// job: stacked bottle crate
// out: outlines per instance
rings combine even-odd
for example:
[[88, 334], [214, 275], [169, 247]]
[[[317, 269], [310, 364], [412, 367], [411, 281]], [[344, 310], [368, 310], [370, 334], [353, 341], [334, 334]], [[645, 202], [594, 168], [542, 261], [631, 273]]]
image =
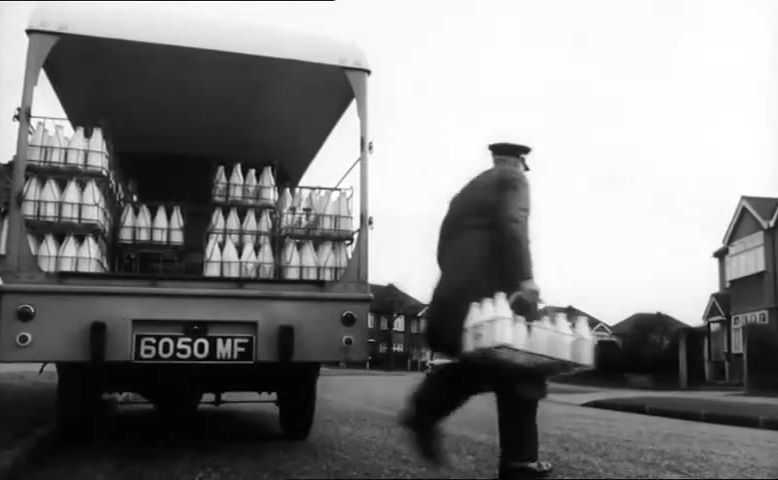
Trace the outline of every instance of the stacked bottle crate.
[[210, 277], [218, 277], [273, 280], [277, 278], [275, 239], [274, 234], [275, 206], [277, 195], [272, 167], [268, 166], [264, 167], [258, 179], [255, 168], [250, 168], [244, 175], [241, 163], [236, 163], [232, 168], [228, 179], [224, 166], [218, 166], [212, 186], [212, 199], [213, 211], [208, 229], [203, 267], [203, 275]]
[[96, 273], [108, 271], [108, 247], [111, 243], [114, 215], [120, 193], [108, 146], [99, 127], [90, 128], [88, 137], [84, 127], [78, 125], [69, 137], [65, 130], [70, 127], [65, 119], [37, 118], [36, 125], [29, 140], [26, 176], [21, 207], [27, 230], [29, 247], [43, 272], [81, 272]]
[[349, 246], [354, 237], [351, 204], [353, 193], [344, 190], [306, 187], [282, 188], [280, 196], [272, 167], [265, 166], [257, 181], [255, 169], [250, 169], [244, 174], [240, 164], [234, 164], [228, 177], [225, 166], [217, 167], [212, 187], [212, 197], [215, 205], [207, 235], [203, 274], [210, 277], [250, 278], [287, 280], [306, 280], [334, 281], [341, 278], [349, 262]]

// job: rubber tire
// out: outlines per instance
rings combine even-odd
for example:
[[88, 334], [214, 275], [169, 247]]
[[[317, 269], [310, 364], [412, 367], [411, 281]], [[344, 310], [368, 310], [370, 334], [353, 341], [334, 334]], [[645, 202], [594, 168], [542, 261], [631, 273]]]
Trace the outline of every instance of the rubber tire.
[[309, 435], [314, 422], [317, 392], [318, 375], [306, 378], [297, 378], [292, 382], [287, 383], [281, 387], [277, 393], [277, 399], [279, 410], [279, 421], [282, 432], [288, 440], [305, 440]]
[[88, 440], [94, 436], [101, 410], [101, 392], [94, 374], [88, 366], [80, 365], [69, 365], [57, 364], [58, 377], [56, 407], [57, 423], [60, 434], [68, 440]]

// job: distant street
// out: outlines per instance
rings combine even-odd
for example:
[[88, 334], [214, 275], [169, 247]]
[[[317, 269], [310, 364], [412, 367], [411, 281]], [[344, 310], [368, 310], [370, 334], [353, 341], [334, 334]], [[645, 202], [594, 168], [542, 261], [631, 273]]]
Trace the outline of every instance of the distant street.
[[[419, 460], [395, 420], [409, 390], [421, 378], [418, 374], [403, 376], [323, 376], [320, 381], [317, 421], [309, 441], [296, 443], [279, 440], [275, 405], [269, 404], [249, 405], [203, 406], [198, 416], [185, 428], [177, 432], [167, 432], [148, 406], [123, 406], [113, 420], [105, 439], [94, 446], [61, 447], [27, 472], [25, 479], [187, 479], [366, 478], [494, 478], [497, 452], [495, 407], [492, 395], [478, 396], [444, 424], [446, 448], [452, 464], [438, 471]], [[713, 425], [590, 409], [544, 401], [540, 411], [542, 456], [556, 464], [556, 478], [774, 478], [778, 476], [778, 432]]]

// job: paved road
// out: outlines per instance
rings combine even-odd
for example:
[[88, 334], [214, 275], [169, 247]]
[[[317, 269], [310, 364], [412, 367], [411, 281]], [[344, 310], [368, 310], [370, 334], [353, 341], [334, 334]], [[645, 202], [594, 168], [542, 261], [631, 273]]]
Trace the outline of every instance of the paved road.
[[[497, 451], [494, 400], [489, 394], [475, 398], [444, 424], [446, 448], [451, 458], [451, 466], [438, 471], [421, 462], [408, 446], [405, 433], [395, 426], [395, 419], [407, 393], [420, 376], [330, 376], [321, 378], [318, 415], [314, 433], [307, 442], [288, 443], [279, 439], [274, 405], [238, 405], [202, 408], [199, 416], [187, 427], [175, 433], [166, 432], [148, 407], [125, 407], [114, 419], [106, 439], [96, 446], [60, 448], [23, 476], [31, 480], [60, 478], [89, 479], [192, 479], [359, 478], [493, 478]], [[590, 409], [546, 401], [540, 408], [542, 455], [556, 464], [556, 478], [778, 478], [778, 432], [729, 427]]]

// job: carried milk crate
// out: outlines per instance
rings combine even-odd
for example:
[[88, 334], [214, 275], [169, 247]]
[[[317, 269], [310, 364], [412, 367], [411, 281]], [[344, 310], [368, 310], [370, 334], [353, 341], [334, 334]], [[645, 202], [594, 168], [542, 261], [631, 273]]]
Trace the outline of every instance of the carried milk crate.
[[559, 313], [552, 322], [546, 315], [541, 320], [529, 321], [522, 316], [515, 314], [512, 310], [505, 293], [499, 292], [492, 298], [487, 298], [471, 304], [465, 323], [463, 335], [463, 348], [462, 359], [475, 363], [516, 370], [547, 377], [564, 374], [571, 374], [594, 369], [594, 352], [596, 341], [590, 330], [587, 317], [581, 316], [577, 318], [572, 328], [565, 314]]

